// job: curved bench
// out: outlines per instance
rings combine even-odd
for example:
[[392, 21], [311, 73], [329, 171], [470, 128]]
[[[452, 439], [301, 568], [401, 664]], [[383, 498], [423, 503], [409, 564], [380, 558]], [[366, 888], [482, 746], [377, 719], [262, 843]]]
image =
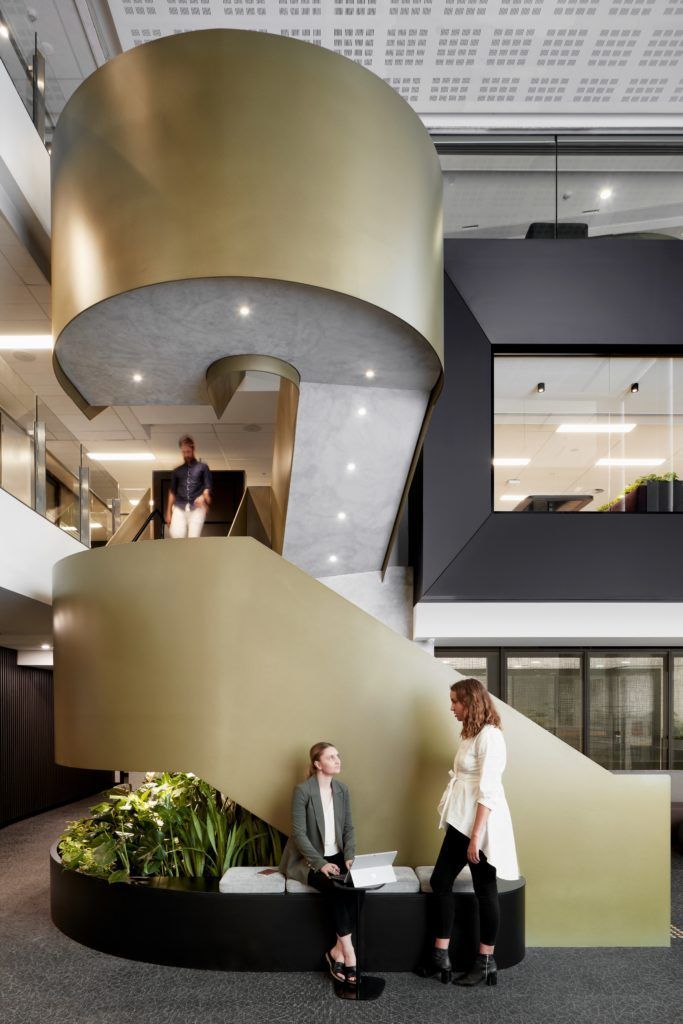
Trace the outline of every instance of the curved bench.
[[[220, 892], [218, 881], [158, 877], [142, 884], [108, 884], [105, 880], [63, 869], [55, 845], [50, 852], [51, 919], [62, 932], [89, 947], [121, 957], [160, 964], [228, 971], [313, 971], [322, 969], [323, 951], [333, 943], [325, 903], [317, 892], [285, 892], [285, 880], [278, 872], [261, 876], [259, 891]], [[365, 901], [363, 966], [369, 971], [411, 971], [419, 960], [428, 936], [429, 907], [432, 896], [426, 892], [376, 891]], [[495, 958], [502, 968], [518, 963], [524, 958], [524, 880], [499, 883], [501, 898], [501, 928]], [[476, 899], [462, 882], [461, 887], [455, 894], [457, 925], [451, 953], [455, 968], [466, 969], [477, 951], [478, 927]], [[253, 874], [264, 869], [238, 869]]]

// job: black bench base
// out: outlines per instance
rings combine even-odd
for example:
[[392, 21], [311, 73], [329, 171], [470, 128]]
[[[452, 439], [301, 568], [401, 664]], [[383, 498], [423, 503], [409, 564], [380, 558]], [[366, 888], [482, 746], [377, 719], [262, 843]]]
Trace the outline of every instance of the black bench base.
[[[66, 935], [91, 948], [130, 959], [167, 965], [226, 971], [314, 971], [323, 969], [323, 952], [334, 944], [324, 900], [316, 894], [220, 894], [217, 883], [180, 879], [158, 879], [146, 884], [109, 884], [103, 880], [63, 869], [54, 846], [51, 852], [51, 913], [54, 924]], [[363, 921], [363, 951], [359, 951], [363, 970], [385, 972], [410, 971], [417, 965], [428, 942], [428, 916], [432, 897], [424, 894], [375, 894], [366, 896]], [[500, 883], [501, 927], [496, 948], [496, 961], [501, 969], [518, 963], [524, 958], [524, 881]], [[450, 950], [455, 969], [467, 969], [478, 951], [478, 921], [476, 900], [472, 893], [456, 893], [456, 932]]]

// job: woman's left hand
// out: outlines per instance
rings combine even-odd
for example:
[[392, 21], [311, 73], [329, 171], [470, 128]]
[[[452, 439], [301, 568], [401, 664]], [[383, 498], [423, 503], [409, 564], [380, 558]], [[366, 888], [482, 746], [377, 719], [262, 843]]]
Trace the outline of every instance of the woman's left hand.
[[470, 838], [470, 842], [467, 849], [467, 858], [469, 862], [477, 864], [480, 860], [479, 855], [479, 838], [476, 834]]
[[350, 870], [352, 866], [353, 862], [353, 858], [351, 859], [345, 861], [345, 862], [347, 870]]

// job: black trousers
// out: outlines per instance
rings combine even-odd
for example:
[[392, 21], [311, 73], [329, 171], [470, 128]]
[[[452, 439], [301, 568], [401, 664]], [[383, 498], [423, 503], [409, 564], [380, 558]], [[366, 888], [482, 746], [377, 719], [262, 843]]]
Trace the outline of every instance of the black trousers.
[[[336, 884], [320, 871], [310, 870], [308, 876], [308, 884], [324, 895], [327, 901], [331, 916], [334, 922], [335, 931], [338, 936], [344, 936], [350, 934], [353, 926], [355, 906], [355, 898], [353, 890], [345, 888]], [[341, 852], [333, 856], [325, 858], [328, 863], [336, 864], [342, 873], [346, 873], [346, 866]]]
[[475, 894], [478, 901], [480, 928], [480, 942], [494, 947], [498, 930], [500, 916], [495, 867], [489, 864], [484, 854], [479, 852], [480, 860], [478, 864], [467, 862], [467, 849], [471, 839], [448, 824], [447, 829], [430, 882], [436, 898], [435, 933], [438, 938], [451, 937], [454, 920], [454, 901], [452, 887], [455, 879], [466, 864], [470, 866]]

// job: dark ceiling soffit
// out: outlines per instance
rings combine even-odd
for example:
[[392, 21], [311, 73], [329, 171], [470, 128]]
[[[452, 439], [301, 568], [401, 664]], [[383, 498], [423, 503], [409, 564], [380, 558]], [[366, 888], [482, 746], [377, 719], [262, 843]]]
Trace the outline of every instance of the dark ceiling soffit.
[[651, 338], [659, 350], [676, 353], [683, 345], [683, 245], [675, 241], [611, 239], [589, 240], [517, 240], [446, 239], [444, 255], [446, 271], [496, 351], [598, 352], [605, 354], [632, 353], [649, 346], [642, 340]]

